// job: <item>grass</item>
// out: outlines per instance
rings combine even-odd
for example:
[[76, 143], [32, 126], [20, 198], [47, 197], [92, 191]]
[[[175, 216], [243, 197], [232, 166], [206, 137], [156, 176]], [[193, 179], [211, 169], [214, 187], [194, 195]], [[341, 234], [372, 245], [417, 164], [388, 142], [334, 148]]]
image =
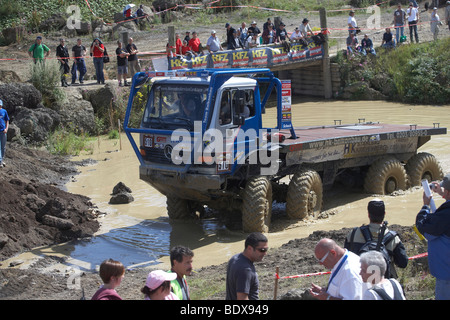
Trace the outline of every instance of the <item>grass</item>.
[[79, 155], [81, 151], [92, 152], [92, 146], [88, 145], [90, 138], [85, 134], [76, 134], [73, 129], [68, 129], [61, 127], [54, 131], [48, 138], [46, 147], [48, 151], [52, 154], [65, 156], [68, 155], [74, 156]]

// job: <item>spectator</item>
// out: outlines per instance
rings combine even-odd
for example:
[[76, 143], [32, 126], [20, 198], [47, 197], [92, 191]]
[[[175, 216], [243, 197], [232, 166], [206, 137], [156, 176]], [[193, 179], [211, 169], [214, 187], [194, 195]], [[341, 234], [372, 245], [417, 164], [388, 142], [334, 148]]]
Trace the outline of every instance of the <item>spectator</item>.
[[216, 35], [216, 31], [214, 30], [211, 31], [211, 36], [208, 38], [206, 46], [209, 53], [216, 52], [220, 50], [223, 50], [219, 39]]
[[268, 239], [263, 234], [255, 232], [250, 234], [246, 239], [243, 252], [235, 255], [230, 259], [227, 266], [226, 281], [226, 300], [259, 300], [259, 284], [258, 275], [254, 266], [254, 262], [262, 261], [268, 250]]
[[246, 43], [245, 44], [245, 48], [248, 49], [254, 48], [258, 46], [259, 44], [258, 38], [258, 34], [256, 33], [251, 33], [251, 34], [247, 39]]
[[273, 28], [272, 24], [269, 24], [267, 29], [264, 30], [262, 36], [263, 40], [263, 44], [270, 44], [277, 43], [277, 36], [276, 32]]
[[121, 262], [110, 259], [103, 261], [101, 265], [100, 264], [99, 274], [104, 284], [97, 291], [90, 300], [123, 300], [116, 291], [115, 288], [120, 285], [125, 273], [125, 268]]
[[185, 277], [191, 275], [192, 271], [192, 266], [194, 253], [190, 249], [186, 247], [181, 246], [177, 246], [171, 249], [170, 256], [171, 272], [176, 274], [175, 278], [171, 280], [171, 289], [176, 296], [177, 296], [179, 300], [190, 300], [190, 294], [188, 285]]
[[430, 22], [431, 32], [433, 35], [433, 39], [436, 40], [438, 39], [438, 36], [441, 23], [440, 18], [437, 12], [437, 8], [435, 6], [431, 14]]
[[140, 290], [145, 296], [145, 300], [179, 300], [177, 296], [171, 291], [171, 282], [176, 278], [176, 274], [166, 272], [162, 270], [156, 270], [149, 273], [144, 287]]
[[[117, 41], [118, 46], [116, 50], [117, 62], [118, 78], [118, 82], [120, 87], [125, 86], [129, 86], [129, 83], [127, 82], [128, 66], [128, 62], [127, 58], [130, 54], [128, 52], [124, 47], [123, 49], [123, 45], [121, 41]], [[124, 84], [122, 84], [122, 77], [124, 81]]]
[[190, 33], [191, 32], [187, 31], [186, 30], [185, 35], [184, 41], [185, 39], [189, 44], [190, 37]]
[[293, 41], [300, 41], [300, 39], [303, 39], [303, 36], [300, 31], [298, 27], [296, 27], [294, 32], [291, 35], [290, 40]]
[[244, 46], [241, 40], [238, 36], [236, 29], [233, 33], [233, 39], [231, 45], [231, 49], [234, 50], [240, 49], [244, 48]]
[[406, 12], [408, 16], [408, 22], [410, 34], [410, 42], [413, 43], [413, 32], [417, 44], [419, 42], [419, 38], [417, 29], [417, 25], [419, 20], [419, 12], [417, 8], [418, 7], [414, 7], [413, 3], [410, 2], [409, 7]]
[[352, 34], [352, 32], [355, 36], [357, 33], [357, 27], [358, 29], [357, 22], [355, 16], [355, 11], [353, 10], [351, 10], [349, 14], [348, 21], [347, 20], [349, 34]]
[[395, 279], [386, 279], [384, 275], [386, 271], [386, 262], [381, 252], [375, 251], [369, 251], [361, 254], [360, 259], [361, 269], [360, 274], [363, 282], [372, 286], [364, 291], [362, 296], [362, 300], [406, 300], [400, 283]]
[[394, 13], [394, 24], [396, 31], [396, 43], [400, 45], [400, 37], [404, 37], [404, 27], [406, 24], [406, 13], [402, 8], [402, 7], [401, 3], [398, 3], [396, 12], [395, 10]]
[[44, 58], [44, 54], [46, 59], [50, 54], [50, 50], [46, 45], [42, 43], [42, 38], [41, 36], [37, 36], [34, 44], [29, 48], [28, 53], [30, 57], [32, 57], [35, 64], [38, 62], [45, 62]]
[[273, 23], [271, 22], [271, 18], [268, 18], [266, 22], [263, 25], [263, 32], [269, 29], [269, 26], [272, 26], [272, 29], [275, 30]]
[[181, 54], [184, 56], [188, 54], [191, 49], [188, 44], [188, 41], [184, 40], [183, 41], [183, 45], [181, 49]]
[[196, 31], [192, 32], [192, 37], [189, 41], [188, 44], [194, 54], [196, 54], [196, 55], [201, 53], [201, 48], [200, 50], [201, 43], [197, 33]]
[[96, 38], [93, 42], [90, 48], [91, 54], [93, 57], [93, 61], [96, 72], [96, 77], [98, 85], [99, 83], [104, 84], [105, 82], [103, 68], [103, 63], [104, 65], [103, 59], [105, 48], [100, 39]]
[[369, 37], [368, 34], [365, 34], [363, 39], [361, 42], [360, 52], [365, 56], [369, 53], [375, 56], [376, 56], [376, 52], [373, 46], [373, 42], [372, 41]]
[[176, 55], [182, 55], [182, 41], [180, 37], [179, 33], [177, 33], [175, 34], [176, 38], [176, 44], [175, 42], [176, 48], [176, 52], [175, 50]]
[[10, 117], [9, 119], [8, 112], [3, 107], [3, 102], [4, 101], [0, 100], [0, 168], [5, 167], [6, 165], [4, 161], [6, 145], [7, 141], [7, 130], [8, 132]]
[[309, 20], [306, 18], [304, 18], [301, 25], [299, 26], [299, 30], [303, 37], [305, 38], [313, 35], [313, 32], [309, 24]]
[[60, 40], [60, 44], [56, 49], [56, 53], [57, 59], [60, 63], [61, 77], [61, 87], [66, 87], [70, 85], [67, 83], [67, 78], [70, 71], [69, 61], [70, 55], [67, 46], [65, 46], [65, 39], [61, 38]]
[[287, 32], [285, 28], [285, 24], [282, 22], [281, 22], [277, 31], [276, 29], [277, 42], [281, 42], [289, 39]]
[[324, 265], [327, 269], [331, 270], [331, 276], [327, 288], [323, 288], [313, 283], [309, 292], [314, 297], [320, 300], [360, 300], [362, 296], [362, 280], [359, 274], [360, 272], [360, 258], [355, 254], [339, 246], [331, 239], [324, 238], [319, 241], [315, 248], [315, 255], [320, 264]]
[[248, 29], [248, 32], [249, 36], [253, 34], [259, 35], [261, 32], [259, 28], [258, 29], [256, 21], [252, 21], [251, 25]]
[[[369, 225], [355, 228], [347, 235], [344, 246], [345, 248], [354, 253], [358, 254], [361, 248], [368, 240], [364, 235], [367, 231], [370, 233], [373, 239], [378, 239], [378, 235], [385, 217], [385, 205], [383, 201], [379, 199], [374, 199], [368, 202], [368, 211]], [[389, 238], [391, 239], [384, 245], [389, 253], [391, 264], [385, 267], [390, 271], [389, 278], [396, 278], [397, 274], [394, 265], [401, 268], [406, 268], [408, 261], [408, 257], [406, 253], [406, 250], [397, 233], [391, 232], [386, 227], [385, 235], [390, 234]]]
[[77, 43], [76, 45], [72, 47], [72, 56], [74, 60], [71, 73], [72, 73], [72, 79], [71, 84], [75, 84], [76, 82], [77, 74], [77, 70], [79, 74], [79, 83], [83, 85], [83, 78], [87, 70], [86, 71], [86, 66], [84, 58], [86, 54], [86, 49], [82, 43], [81, 39], [77, 39]]
[[245, 42], [248, 37], [248, 29], [245, 22], [242, 22], [241, 26], [238, 30], [238, 35], [241, 40], [242, 43], [246, 43]]
[[445, 22], [448, 26], [448, 27], [450, 31], [450, 1], [447, 1], [445, 11]]
[[136, 46], [133, 42], [133, 38], [130, 37], [128, 40], [128, 45], [127, 43], [126, 49], [130, 54], [128, 57], [128, 65], [130, 73], [130, 76], [133, 77], [136, 73], [141, 71], [141, 69], [139, 61], [137, 54], [139, 52]]
[[393, 35], [390, 30], [390, 28], [386, 28], [383, 37], [382, 41], [381, 46], [385, 48], [395, 48], [395, 40], [393, 39]]
[[358, 39], [357, 38], [355, 34], [356, 33], [350, 33], [346, 40], [347, 48], [347, 56], [351, 56], [354, 52], [357, 52]]
[[225, 26], [226, 30], [227, 40], [227, 48], [228, 50], [232, 49], [233, 45], [234, 38], [233, 34], [236, 30], [227, 22]]
[[444, 176], [442, 183], [432, 182], [432, 190], [444, 198], [445, 202], [433, 213], [430, 208], [431, 195], [429, 198], [423, 193], [423, 201], [424, 205], [416, 217], [416, 227], [424, 236], [428, 241], [428, 264], [430, 269], [430, 273], [436, 278], [435, 296], [436, 300], [450, 300], [450, 175], [449, 173]]

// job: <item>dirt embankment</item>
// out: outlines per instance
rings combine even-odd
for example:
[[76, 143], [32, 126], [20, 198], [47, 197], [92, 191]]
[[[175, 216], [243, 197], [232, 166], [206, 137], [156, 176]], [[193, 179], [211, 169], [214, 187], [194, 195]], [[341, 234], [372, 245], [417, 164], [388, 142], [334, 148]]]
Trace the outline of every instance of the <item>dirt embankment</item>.
[[6, 167], [0, 169], [0, 260], [10, 257], [18, 253], [40, 246], [64, 242], [73, 239], [92, 236], [99, 227], [96, 217], [97, 213], [94, 206], [87, 197], [68, 193], [62, 189], [65, 183], [72, 175], [76, 174], [75, 163], [71, 162], [66, 158], [53, 156], [44, 151], [26, 148], [13, 143], [8, 143], [6, 151]]

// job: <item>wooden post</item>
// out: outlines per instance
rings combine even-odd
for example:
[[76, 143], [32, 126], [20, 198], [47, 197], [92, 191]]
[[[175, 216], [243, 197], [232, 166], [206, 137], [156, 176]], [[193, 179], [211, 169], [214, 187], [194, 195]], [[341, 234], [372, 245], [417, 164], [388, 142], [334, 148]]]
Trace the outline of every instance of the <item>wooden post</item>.
[[278, 282], [279, 268], [277, 265], [276, 270], [275, 282], [274, 289], [274, 296], [273, 300], [277, 300], [277, 294]]
[[169, 46], [170, 48], [173, 53], [174, 57], [176, 53], [175, 48], [175, 27], [173, 26], [169, 26], [168, 29], [168, 40]]
[[332, 99], [332, 84], [331, 79], [330, 60], [329, 55], [328, 38], [327, 19], [326, 8], [319, 8], [320, 18], [321, 32], [324, 33], [325, 39], [326, 40], [323, 46], [323, 63], [322, 65], [323, 79], [324, 95], [325, 99]]

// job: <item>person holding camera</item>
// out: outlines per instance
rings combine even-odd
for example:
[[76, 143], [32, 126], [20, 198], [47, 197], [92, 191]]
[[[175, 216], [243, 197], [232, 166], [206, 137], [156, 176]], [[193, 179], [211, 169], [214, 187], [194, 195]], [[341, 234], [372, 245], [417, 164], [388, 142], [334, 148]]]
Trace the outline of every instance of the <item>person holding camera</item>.
[[95, 67], [97, 83], [100, 84], [104, 84], [105, 82], [103, 68], [104, 60], [103, 60], [105, 49], [105, 48], [100, 39], [96, 38], [92, 44], [90, 50], [91, 50], [91, 54], [93, 57], [93, 62]]
[[443, 177], [442, 183], [433, 182], [431, 185], [431, 190], [443, 197], [446, 201], [434, 212], [431, 211], [430, 204], [432, 196], [427, 196], [424, 192], [423, 199], [424, 205], [416, 217], [416, 227], [424, 236], [428, 241], [428, 262], [431, 274], [436, 278], [435, 297], [436, 300], [450, 300], [450, 172]]

